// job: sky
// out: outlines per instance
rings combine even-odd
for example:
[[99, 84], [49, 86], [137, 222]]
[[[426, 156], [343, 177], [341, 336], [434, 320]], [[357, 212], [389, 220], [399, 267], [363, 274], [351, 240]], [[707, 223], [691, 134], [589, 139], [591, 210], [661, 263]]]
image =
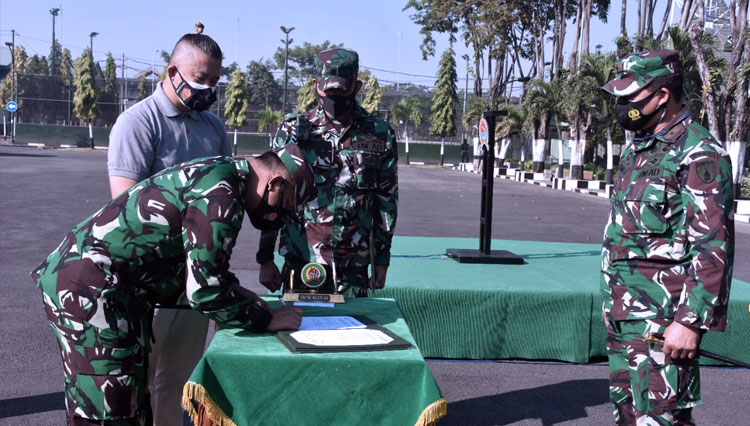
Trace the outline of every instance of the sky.
[[[16, 30], [16, 45], [24, 45], [28, 54], [48, 55], [52, 37], [52, 23], [51, 8], [62, 8], [55, 22], [55, 36], [71, 53], [75, 60], [89, 44], [91, 31], [100, 33], [93, 40], [94, 58], [103, 62], [108, 52], [114, 54], [119, 68], [122, 55], [126, 57], [126, 76], [131, 76], [155, 63], [157, 68], [164, 65], [157, 51], [171, 51], [174, 44], [183, 34], [194, 31], [194, 21], [200, 21], [206, 26], [204, 31], [218, 42], [225, 55], [224, 66], [236, 61], [244, 68], [252, 60], [269, 59], [282, 44], [283, 33], [279, 26], [296, 27], [290, 34], [293, 46], [307, 42], [318, 44], [328, 40], [359, 51], [361, 68], [370, 68], [382, 83], [410, 82], [427, 86], [434, 84], [440, 54], [450, 46], [446, 36], [437, 35], [436, 57], [423, 61], [419, 47], [422, 39], [417, 25], [409, 18], [414, 10], [402, 10], [408, 0], [347, 1], [303, 0], [259, 1], [255, 0], [172, 1], [50, 0], [0, 0], [0, 46], [11, 40], [11, 28]], [[619, 31], [621, 0], [612, 0], [608, 25], [592, 17], [591, 50], [599, 43], [604, 51], [614, 50], [614, 41]], [[460, 39], [454, 47], [459, 61], [459, 87], [464, 86], [465, 68], [460, 57], [471, 52]], [[635, 32], [636, 18], [635, 1], [630, 0], [627, 22], [630, 33]], [[566, 41], [566, 61], [575, 31], [575, 26], [569, 26]], [[10, 51], [3, 47], [0, 51], [0, 64], [10, 63]], [[664, 7], [662, 3], [655, 14], [660, 22]], [[551, 44], [545, 48], [547, 56], [552, 54]]]

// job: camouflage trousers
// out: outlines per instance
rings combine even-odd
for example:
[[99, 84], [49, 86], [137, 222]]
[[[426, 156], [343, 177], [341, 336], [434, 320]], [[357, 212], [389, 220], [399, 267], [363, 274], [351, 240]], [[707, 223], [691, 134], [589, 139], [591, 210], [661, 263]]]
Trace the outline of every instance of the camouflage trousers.
[[647, 344], [643, 340], [643, 334], [648, 331], [662, 334], [673, 319], [647, 319], [631, 321], [608, 321], [607, 347], [610, 370], [609, 380], [610, 386], [610, 398], [616, 425], [693, 425], [691, 413], [692, 407], [700, 404], [699, 386], [700, 382], [697, 358], [693, 360], [675, 361], [666, 358], [662, 351], [662, 345]]
[[[58, 342], [64, 367], [66, 407], [69, 425], [109, 425], [113, 426], [138, 425], [152, 425], [152, 419], [147, 387], [147, 368], [150, 328], [150, 307], [139, 298], [122, 291], [103, 292], [95, 303], [85, 303], [92, 300], [71, 291], [59, 292], [46, 287], [42, 278], [43, 297], [47, 319]], [[55, 286], [49, 280], [50, 287]]]

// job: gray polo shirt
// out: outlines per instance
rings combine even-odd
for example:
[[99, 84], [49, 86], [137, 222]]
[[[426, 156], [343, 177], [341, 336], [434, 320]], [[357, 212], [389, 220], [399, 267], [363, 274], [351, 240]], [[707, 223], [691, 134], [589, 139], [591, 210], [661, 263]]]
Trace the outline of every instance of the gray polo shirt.
[[153, 94], [125, 111], [119, 116], [110, 133], [107, 165], [110, 176], [120, 176], [140, 181], [170, 166], [202, 157], [222, 155], [231, 156], [232, 152], [225, 128], [220, 119], [208, 111], [198, 112], [183, 112], [172, 103], [165, 93], [160, 82]]

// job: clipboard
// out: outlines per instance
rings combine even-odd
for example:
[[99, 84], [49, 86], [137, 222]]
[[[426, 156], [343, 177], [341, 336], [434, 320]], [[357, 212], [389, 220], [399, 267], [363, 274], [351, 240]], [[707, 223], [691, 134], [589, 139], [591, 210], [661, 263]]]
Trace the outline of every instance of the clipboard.
[[354, 315], [353, 317], [365, 325], [365, 327], [344, 329], [322, 330], [310, 330], [310, 332], [335, 332], [343, 334], [341, 335], [363, 333], [373, 333], [379, 336], [385, 336], [391, 340], [387, 342], [359, 345], [338, 345], [316, 344], [306, 343], [295, 338], [294, 334], [300, 331], [282, 331], [277, 333], [276, 336], [292, 353], [318, 353], [341, 352], [377, 351], [390, 350], [401, 350], [415, 348], [412, 344], [381, 325], [374, 322], [365, 316]]

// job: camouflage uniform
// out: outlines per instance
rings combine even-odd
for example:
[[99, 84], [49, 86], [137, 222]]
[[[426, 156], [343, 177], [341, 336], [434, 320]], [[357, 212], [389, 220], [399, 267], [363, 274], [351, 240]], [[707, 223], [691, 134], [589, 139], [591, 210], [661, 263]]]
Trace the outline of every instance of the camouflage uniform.
[[249, 166], [247, 161], [221, 157], [197, 160], [167, 169], [133, 186], [69, 232], [57, 249], [39, 266], [32, 271], [32, 276], [42, 291], [46, 315], [60, 346], [64, 366], [66, 403], [70, 424], [89, 424], [87, 419], [108, 424], [151, 425], [151, 413], [147, 389], [148, 353], [150, 349], [150, 318], [155, 303], [172, 306], [185, 293], [191, 306], [217, 322], [264, 332], [271, 319], [270, 312], [243, 296], [238, 290], [239, 282], [229, 270], [229, 259], [243, 220]]
[[[398, 182], [397, 177], [397, 146], [395, 134], [386, 122], [370, 114], [357, 104], [351, 117], [342, 122], [329, 119], [320, 105], [307, 114], [291, 114], [285, 117], [275, 139], [275, 146], [298, 144], [314, 174], [318, 197], [304, 206], [303, 220], [298, 223], [286, 223], [281, 230], [279, 253], [286, 259], [282, 275], [286, 281], [291, 268], [299, 275], [299, 269], [311, 261], [335, 268], [338, 285], [344, 286], [346, 296], [363, 295], [368, 283], [367, 267], [370, 263], [370, 249], [374, 250], [374, 265], [389, 265], [391, 243], [397, 216]], [[320, 89], [326, 90], [345, 80], [344, 84], [352, 84], [356, 79], [358, 64], [356, 52], [344, 49], [331, 49], [320, 53], [316, 59]], [[277, 232], [269, 231], [262, 233], [257, 259], [261, 264], [272, 258]], [[370, 246], [370, 232], [374, 247]]]
[[[684, 109], [656, 135], [638, 135], [622, 152], [603, 243], [601, 289], [604, 299], [604, 312], [608, 322], [607, 346], [610, 363], [610, 395], [617, 424], [656, 424], [691, 423], [690, 407], [700, 404], [698, 361], [672, 361], [663, 354], [661, 345], [645, 344], [642, 337], [645, 331], [662, 332], [674, 321], [702, 330], [723, 331], [725, 326], [733, 259], [734, 240], [731, 165], [728, 155], [704, 127], [691, 119], [689, 111]], [[616, 96], [629, 96], [649, 84], [655, 76], [671, 74], [679, 66], [677, 53], [669, 51], [653, 51], [631, 56], [618, 63], [619, 78], [608, 83], [602, 89]]]

